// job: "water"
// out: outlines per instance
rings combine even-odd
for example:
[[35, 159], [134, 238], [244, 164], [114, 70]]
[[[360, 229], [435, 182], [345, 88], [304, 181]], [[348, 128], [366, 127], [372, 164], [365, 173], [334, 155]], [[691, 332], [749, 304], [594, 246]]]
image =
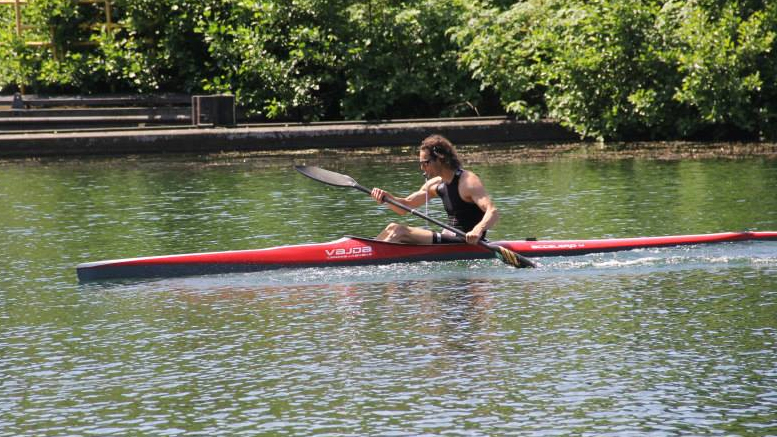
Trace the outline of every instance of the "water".
[[[291, 163], [317, 164], [349, 174], [366, 186], [378, 185], [403, 194], [422, 183], [411, 151], [373, 151], [357, 154], [333, 151], [277, 155], [230, 155], [0, 163], [0, 245], [4, 253], [0, 267], [0, 435], [581, 435], [776, 435], [777, 418], [777, 242], [751, 242], [542, 259], [539, 270], [513, 270], [494, 260], [267, 272], [102, 284], [77, 285], [74, 267], [79, 262], [130, 256], [251, 248], [335, 239], [346, 234], [373, 235], [389, 220], [418, 221], [394, 216], [357, 191], [326, 187], [290, 171]], [[777, 228], [777, 161], [760, 159], [667, 162], [643, 160], [599, 161], [568, 159], [531, 163], [502, 159], [510, 150], [497, 149], [471, 165], [487, 184], [503, 216], [491, 239], [625, 237]], [[429, 213], [439, 216], [441, 208], [435, 203]]]

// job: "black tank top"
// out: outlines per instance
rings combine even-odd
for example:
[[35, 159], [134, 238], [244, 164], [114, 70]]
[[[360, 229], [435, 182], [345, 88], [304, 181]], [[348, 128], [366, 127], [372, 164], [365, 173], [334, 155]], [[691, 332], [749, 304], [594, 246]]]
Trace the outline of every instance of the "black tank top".
[[458, 169], [455, 173], [453, 178], [450, 184], [442, 183], [438, 185], [437, 192], [443, 201], [448, 217], [449, 224], [454, 227], [460, 229], [465, 232], [471, 231], [482, 219], [485, 213], [474, 203], [466, 202], [460, 197], [459, 190], [459, 179], [464, 170]]

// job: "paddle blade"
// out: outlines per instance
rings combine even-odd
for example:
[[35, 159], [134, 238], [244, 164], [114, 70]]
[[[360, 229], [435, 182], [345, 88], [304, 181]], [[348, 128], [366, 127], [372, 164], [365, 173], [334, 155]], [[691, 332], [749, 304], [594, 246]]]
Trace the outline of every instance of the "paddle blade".
[[529, 267], [533, 268], [537, 265], [529, 259], [521, 255], [501, 246], [493, 245], [493, 250], [496, 255], [501, 261], [505, 263], [513, 266], [517, 268], [522, 268]]
[[329, 185], [340, 187], [355, 187], [358, 185], [356, 181], [349, 176], [341, 174], [313, 166], [308, 166], [296, 165], [295, 168], [298, 172], [310, 178]]

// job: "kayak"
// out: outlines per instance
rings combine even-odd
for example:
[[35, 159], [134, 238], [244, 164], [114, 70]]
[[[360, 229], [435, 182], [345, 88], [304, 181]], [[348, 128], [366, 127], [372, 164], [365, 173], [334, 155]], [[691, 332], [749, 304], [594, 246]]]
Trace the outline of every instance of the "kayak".
[[[439, 244], [417, 245], [384, 242], [369, 238], [347, 236], [331, 242], [281, 246], [261, 249], [197, 253], [120, 259], [83, 263], [76, 267], [78, 280], [82, 282], [109, 280], [171, 277], [259, 271], [286, 268], [300, 268], [369, 265], [405, 262], [463, 260], [494, 258], [494, 252], [484, 247], [465, 244]], [[731, 232], [708, 234], [584, 240], [537, 240], [499, 241], [493, 243], [529, 257], [569, 256], [647, 248], [756, 240], [777, 240], [777, 232], [762, 231], [758, 232]]]

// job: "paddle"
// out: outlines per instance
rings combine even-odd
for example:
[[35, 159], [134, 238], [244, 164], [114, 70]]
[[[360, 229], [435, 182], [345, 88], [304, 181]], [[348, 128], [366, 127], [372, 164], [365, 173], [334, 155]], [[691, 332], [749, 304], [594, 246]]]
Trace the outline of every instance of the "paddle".
[[[322, 183], [337, 187], [348, 187], [353, 188], [368, 194], [372, 194], [370, 190], [358, 184], [352, 177], [313, 166], [298, 166], [294, 168], [302, 174], [310, 178]], [[482, 239], [477, 243], [481, 246], [490, 250], [496, 254], [497, 258], [508, 264], [518, 268], [525, 267], [536, 267], [535, 263], [527, 258], [506, 248], [491, 243], [486, 240]], [[464, 238], [466, 237], [466, 233], [445, 223], [441, 222], [422, 213], [414, 209], [408, 207], [390, 198], [384, 197], [384, 201], [389, 203], [454, 233], [458, 236]]]

